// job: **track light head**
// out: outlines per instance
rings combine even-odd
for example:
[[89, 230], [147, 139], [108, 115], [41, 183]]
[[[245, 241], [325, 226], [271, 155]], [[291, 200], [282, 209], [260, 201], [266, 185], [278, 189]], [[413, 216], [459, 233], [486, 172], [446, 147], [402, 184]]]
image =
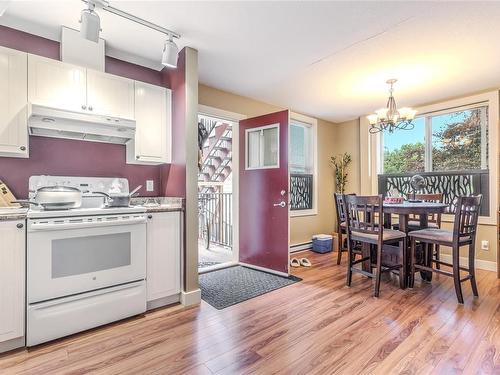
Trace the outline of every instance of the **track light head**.
[[179, 50], [178, 47], [174, 41], [172, 35], [170, 35], [168, 40], [165, 43], [162, 56], [162, 65], [173, 68], [177, 68], [177, 62]]
[[81, 22], [81, 28], [80, 32], [82, 37], [90, 41], [97, 42], [99, 41], [100, 25], [100, 20], [99, 16], [95, 11], [95, 3], [89, 1], [87, 9], [82, 10], [81, 15], [80, 24]]

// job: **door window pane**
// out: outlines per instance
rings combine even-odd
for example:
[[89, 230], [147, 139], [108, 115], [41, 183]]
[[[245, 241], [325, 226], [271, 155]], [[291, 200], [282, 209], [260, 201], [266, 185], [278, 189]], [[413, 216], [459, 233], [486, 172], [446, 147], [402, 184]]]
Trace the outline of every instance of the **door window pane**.
[[249, 169], [272, 168], [279, 168], [279, 125], [273, 125], [252, 129], [246, 131], [246, 168]]
[[276, 166], [278, 162], [278, 128], [270, 128], [262, 130], [263, 144], [263, 166], [269, 167], [270, 166]]
[[397, 130], [393, 133], [383, 132], [383, 167], [384, 173], [396, 173], [419, 172], [425, 171], [425, 119], [421, 117], [414, 120], [414, 128], [411, 130]]
[[260, 131], [252, 131], [247, 134], [248, 139], [247, 144], [247, 166], [250, 168], [258, 168], [260, 164]]
[[432, 117], [432, 171], [452, 171], [463, 170], [488, 169], [487, 124], [487, 106], [467, 110], [449, 113]]

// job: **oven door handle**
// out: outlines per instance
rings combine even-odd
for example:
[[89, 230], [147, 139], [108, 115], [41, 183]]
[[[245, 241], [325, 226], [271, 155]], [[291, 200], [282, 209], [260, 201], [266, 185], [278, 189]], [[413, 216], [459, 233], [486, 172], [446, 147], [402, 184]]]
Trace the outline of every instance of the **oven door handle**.
[[78, 221], [59, 223], [29, 223], [28, 231], [53, 231], [67, 229], [93, 228], [113, 226], [127, 225], [142, 224], [147, 222], [145, 215], [139, 217], [124, 219], [120, 219], [112, 220], [108, 219], [101, 221], [91, 221], [93, 222]]

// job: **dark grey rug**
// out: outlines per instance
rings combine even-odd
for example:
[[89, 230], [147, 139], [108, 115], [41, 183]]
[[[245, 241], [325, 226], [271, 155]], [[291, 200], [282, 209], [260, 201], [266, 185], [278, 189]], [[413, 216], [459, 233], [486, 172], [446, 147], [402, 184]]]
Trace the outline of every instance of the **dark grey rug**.
[[199, 277], [202, 299], [214, 307], [220, 310], [258, 296], [303, 280], [294, 276], [284, 277], [240, 266], [236, 266], [202, 274]]

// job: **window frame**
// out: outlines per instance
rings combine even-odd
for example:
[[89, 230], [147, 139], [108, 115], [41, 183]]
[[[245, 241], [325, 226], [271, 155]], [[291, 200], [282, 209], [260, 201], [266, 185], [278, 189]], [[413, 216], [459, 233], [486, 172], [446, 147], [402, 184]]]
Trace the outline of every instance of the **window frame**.
[[[247, 129], [245, 129], [245, 170], [251, 170], [274, 169], [280, 168], [280, 148], [281, 150], [280, 141], [280, 124], [278, 123], [273, 124]], [[264, 153], [264, 149], [262, 146], [262, 136], [260, 137], [259, 144], [259, 166], [255, 167], [249, 167], [249, 150], [250, 152], [249, 143], [249, 134], [259, 131], [261, 132], [268, 129], [277, 129], [277, 146], [278, 144], [276, 163], [272, 165], [263, 165]]]
[[[290, 217], [313, 216], [318, 214], [318, 161], [317, 138], [317, 119], [307, 116], [292, 112], [290, 112], [289, 119], [289, 135], [291, 135], [290, 129], [293, 122], [298, 123], [302, 125], [310, 127], [311, 131], [310, 133], [311, 137], [310, 145], [312, 157], [313, 193], [313, 202], [312, 209], [302, 210], [289, 210]], [[289, 160], [291, 160], [290, 154], [291, 148], [291, 136], [288, 137], [288, 152]], [[288, 167], [288, 178], [290, 182], [290, 164]]]
[[[446, 172], [433, 169], [433, 155], [432, 151], [433, 147], [433, 134], [432, 119], [435, 117], [454, 113], [471, 110], [484, 107], [487, 107], [487, 111], [489, 111], [489, 101], [478, 102], [444, 109], [435, 111], [431, 111], [423, 113], [419, 113], [416, 118], [424, 118], [424, 144], [425, 148], [424, 155], [424, 172]], [[481, 139], [481, 167], [477, 170], [485, 169], [489, 169], [489, 160], [484, 156], [489, 155], [489, 150], [486, 150], [485, 142], [488, 146], [492, 143], [486, 138], [486, 133], [489, 134], [490, 127], [489, 120], [486, 126], [487, 133], [483, 130], [484, 122], [482, 120]], [[379, 147], [380, 151], [379, 156], [381, 164], [379, 173], [385, 173], [384, 166], [384, 134], [380, 138]], [[415, 171], [406, 171], [400, 173], [410, 173]]]

